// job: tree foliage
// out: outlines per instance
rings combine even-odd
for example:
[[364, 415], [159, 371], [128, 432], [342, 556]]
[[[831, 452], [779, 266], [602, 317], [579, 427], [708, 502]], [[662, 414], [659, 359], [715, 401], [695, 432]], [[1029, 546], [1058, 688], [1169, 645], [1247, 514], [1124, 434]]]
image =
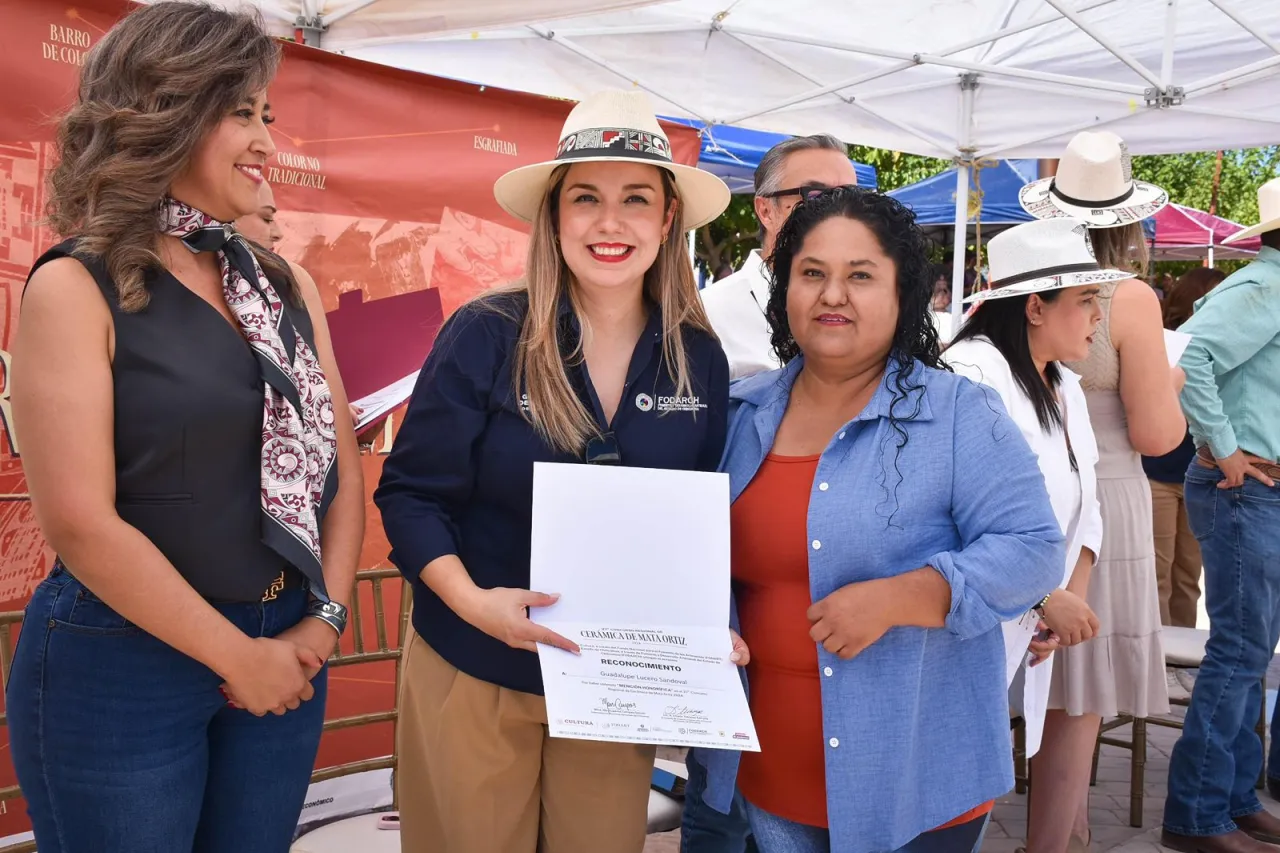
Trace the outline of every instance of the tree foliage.
[[[1216, 214], [1245, 225], [1257, 223], [1258, 214], [1256, 188], [1280, 173], [1280, 145], [1262, 148], [1228, 151], [1224, 153]], [[1156, 184], [1169, 192], [1171, 201], [1202, 210], [1209, 210], [1217, 152], [1210, 151], [1181, 154], [1134, 156], [1133, 161], [1134, 177]]]

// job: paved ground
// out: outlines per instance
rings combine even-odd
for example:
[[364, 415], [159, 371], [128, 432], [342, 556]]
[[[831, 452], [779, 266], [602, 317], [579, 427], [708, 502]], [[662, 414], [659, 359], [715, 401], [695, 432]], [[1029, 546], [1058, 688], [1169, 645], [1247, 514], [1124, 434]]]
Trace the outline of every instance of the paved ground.
[[[1142, 827], [1130, 827], [1130, 753], [1119, 748], [1103, 746], [1100, 758], [1097, 784], [1091, 791], [1090, 810], [1095, 853], [1157, 853], [1164, 850], [1158, 845], [1159, 831], [1167, 783], [1169, 755], [1179, 731], [1165, 727], [1149, 726]], [[1011, 853], [1024, 844], [1026, 828], [1026, 797], [1011, 794], [998, 801], [981, 853]], [[644, 853], [679, 853], [679, 831], [650, 836]], [[1280, 656], [1272, 666], [1268, 681], [1272, 684], [1280, 684]], [[1270, 799], [1264, 792], [1260, 792], [1262, 800], [1273, 811], [1280, 814], [1280, 805]], [[680, 756], [680, 750], [662, 750], [663, 756], [677, 761]], [[1127, 727], [1113, 734], [1127, 740], [1129, 731]]]

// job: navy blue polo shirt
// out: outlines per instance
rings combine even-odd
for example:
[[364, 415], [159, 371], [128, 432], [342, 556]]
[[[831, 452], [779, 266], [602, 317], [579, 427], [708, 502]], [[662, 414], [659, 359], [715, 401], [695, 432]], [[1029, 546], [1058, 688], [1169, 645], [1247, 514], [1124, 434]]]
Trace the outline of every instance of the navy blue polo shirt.
[[[391, 560], [414, 586], [413, 628], [446, 661], [469, 676], [534, 695], [544, 692], [536, 653], [512, 648], [466, 623], [428, 589], [418, 576], [426, 565], [442, 555], [457, 554], [479, 588], [529, 588], [533, 472], [534, 462], [585, 463], [582, 458], [556, 450], [540, 438], [521, 412], [521, 402], [511, 387], [514, 352], [528, 301], [525, 293], [498, 294], [463, 306], [444, 325], [423, 367], [374, 497], [392, 550]], [[726, 356], [714, 336], [686, 327], [683, 334], [692, 385], [691, 395], [678, 395], [672, 375], [664, 366], [661, 311], [651, 305], [647, 324], [633, 352], [622, 397], [611, 426], [623, 465], [646, 468], [715, 471], [726, 440], [729, 372]], [[605, 431], [605, 420], [584, 363], [565, 363], [578, 395]], [[566, 299], [558, 315], [564, 352], [574, 352], [580, 325]]]
[[1169, 453], [1158, 457], [1142, 457], [1142, 462], [1145, 473], [1150, 480], [1170, 484], [1182, 484], [1196, 451], [1192, 437], [1188, 432], [1180, 446]]

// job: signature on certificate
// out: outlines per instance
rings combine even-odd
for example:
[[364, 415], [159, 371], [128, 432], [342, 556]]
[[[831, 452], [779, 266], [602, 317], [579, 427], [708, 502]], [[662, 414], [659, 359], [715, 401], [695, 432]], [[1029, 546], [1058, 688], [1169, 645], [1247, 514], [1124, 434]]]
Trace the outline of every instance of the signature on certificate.
[[629, 711], [637, 708], [636, 702], [605, 698], [600, 698], [601, 705], [609, 712]]
[[683, 705], [670, 705], [665, 708], [662, 715], [663, 719], [678, 721], [699, 721], [707, 719], [702, 709], [694, 708]]

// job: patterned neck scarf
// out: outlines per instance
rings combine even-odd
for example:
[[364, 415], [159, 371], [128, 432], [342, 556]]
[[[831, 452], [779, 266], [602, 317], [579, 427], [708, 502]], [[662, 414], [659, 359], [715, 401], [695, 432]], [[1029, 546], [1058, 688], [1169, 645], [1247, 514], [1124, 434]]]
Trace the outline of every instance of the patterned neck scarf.
[[262, 541], [304, 574], [316, 596], [327, 600], [321, 566], [320, 533], [323, 519], [337, 487], [335, 418], [329, 386], [314, 351], [293, 325], [289, 312], [244, 239], [228, 224], [220, 223], [200, 211], [172, 199], [165, 199], [159, 210], [159, 231], [181, 239], [191, 252], [216, 252], [222, 276], [224, 299], [256, 358], [263, 381], [264, 399], [261, 458]]

